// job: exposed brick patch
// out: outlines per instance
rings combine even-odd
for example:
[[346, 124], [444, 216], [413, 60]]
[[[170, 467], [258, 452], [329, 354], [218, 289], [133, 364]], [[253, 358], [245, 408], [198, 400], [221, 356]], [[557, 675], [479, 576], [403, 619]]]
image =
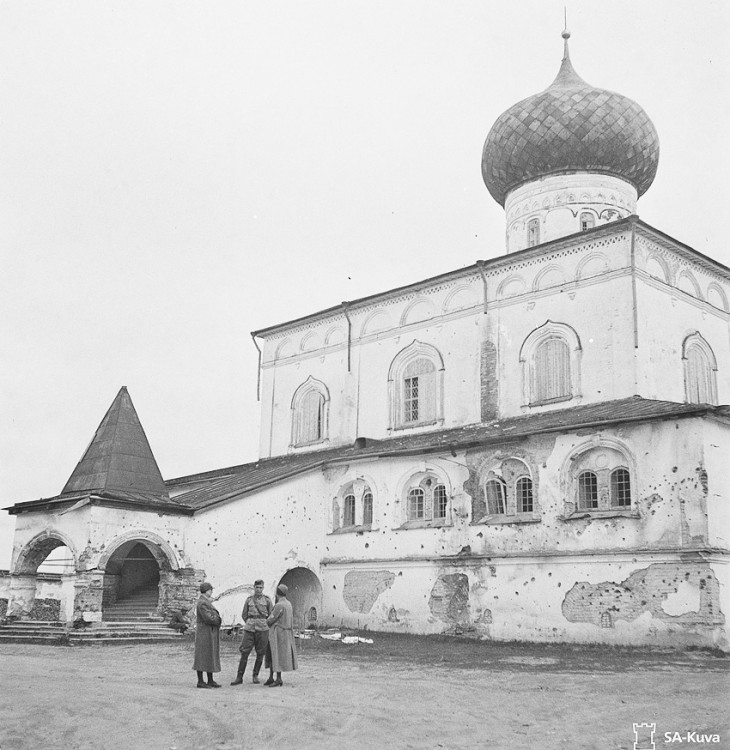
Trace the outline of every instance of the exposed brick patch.
[[444, 622], [453, 623], [466, 623], [469, 619], [469, 583], [467, 574], [457, 573], [441, 575], [432, 588], [429, 601], [429, 609], [433, 615]]
[[[578, 582], [568, 591], [562, 604], [562, 613], [569, 622], [586, 622], [605, 627], [607, 620], [605, 613], [609, 613], [611, 624], [619, 620], [631, 621], [648, 611], [654, 618], [687, 626], [713, 626], [722, 624], [726, 621], [719, 604], [719, 585], [709, 565], [702, 563], [682, 563], [658, 563], [637, 571], [620, 583], [604, 582], [593, 585], [586, 582]], [[689, 609], [679, 614], [669, 614], [662, 605], [669, 599], [689, 587], [698, 590], [698, 610]]]
[[0, 598], [0, 620], [6, 616], [8, 607], [8, 598]]
[[481, 346], [480, 377], [481, 421], [489, 421], [498, 417], [498, 389], [497, 366], [497, 352], [495, 344], [490, 340], [483, 340]]
[[53, 621], [58, 621], [60, 618], [60, 601], [56, 599], [41, 599], [35, 598], [33, 604], [28, 616], [30, 620]]
[[160, 596], [158, 611], [164, 616], [169, 616], [172, 612], [182, 609], [189, 610], [195, 603], [199, 595], [199, 586], [205, 579], [205, 571], [188, 568], [182, 568], [175, 571], [160, 571]]
[[377, 570], [375, 571], [350, 571], [346, 574], [344, 579], [343, 598], [350, 612], [368, 613], [380, 594], [391, 587], [395, 578], [395, 574], [386, 570]]

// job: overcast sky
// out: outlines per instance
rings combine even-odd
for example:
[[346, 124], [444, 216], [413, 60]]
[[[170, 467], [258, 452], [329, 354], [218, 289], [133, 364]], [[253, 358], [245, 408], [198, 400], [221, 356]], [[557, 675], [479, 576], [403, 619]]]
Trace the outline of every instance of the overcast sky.
[[[401, 0], [247, 2], [6, 0], [0, 6], [0, 320], [2, 365], [0, 369], [0, 507], [59, 493], [120, 387], [127, 386], [165, 479], [257, 458], [256, 351], [248, 332], [327, 307], [504, 253], [504, 216], [483, 185], [479, 168], [483, 141], [496, 117], [513, 103], [547, 87], [557, 72], [562, 55], [563, 1]], [[730, 119], [730, 26], [727, 2], [665, 0], [613, 2], [583, 0], [568, 4], [571, 56], [577, 72], [591, 84], [629, 95], [645, 108], [660, 134], [661, 156], [657, 179], [639, 205], [641, 219], [730, 266], [726, 205]], [[12, 519], [0, 512], [0, 569], [10, 564]]]

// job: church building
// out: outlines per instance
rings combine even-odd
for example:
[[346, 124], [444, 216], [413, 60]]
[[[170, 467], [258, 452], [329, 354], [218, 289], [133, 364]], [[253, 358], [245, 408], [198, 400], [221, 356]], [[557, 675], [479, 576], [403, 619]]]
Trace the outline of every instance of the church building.
[[[9, 612], [32, 620], [44, 612], [69, 622], [84, 612], [101, 627], [112, 608], [151, 591], [156, 614], [191, 605], [203, 578], [214, 584], [225, 626], [240, 622], [241, 605], [257, 578], [289, 585], [297, 627], [350, 627], [375, 631], [462, 634], [485, 639], [729, 648], [726, 617], [730, 609], [730, 491], [726, 461], [730, 440], [730, 309], [730, 269], [637, 218], [637, 201], [652, 185], [659, 161], [659, 138], [643, 107], [623, 95], [594, 87], [580, 78], [571, 64], [566, 30], [562, 65], [548, 88], [513, 105], [496, 120], [483, 145], [482, 174], [490, 196], [505, 208], [506, 254], [252, 332], [259, 354], [260, 458], [255, 462], [163, 481], [126, 387], [121, 389], [59, 496], [12, 505], [17, 522], [10, 576], [0, 591]], [[37, 568], [54, 548], [66, 546], [72, 569], [50, 581]]]

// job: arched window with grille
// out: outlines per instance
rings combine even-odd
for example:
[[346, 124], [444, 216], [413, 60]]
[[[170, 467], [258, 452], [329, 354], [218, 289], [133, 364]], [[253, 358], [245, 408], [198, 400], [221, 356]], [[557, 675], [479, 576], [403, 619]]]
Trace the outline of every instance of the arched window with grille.
[[598, 508], [598, 483], [596, 474], [591, 471], [584, 471], [578, 477], [578, 507], [581, 509], [593, 509]]
[[522, 368], [523, 404], [534, 406], [570, 400], [580, 395], [580, 360], [581, 350], [580, 341], [575, 330], [566, 324], [549, 321], [532, 331], [523, 343], [520, 352], [520, 360]]
[[443, 420], [443, 382], [444, 366], [440, 353], [432, 346], [415, 341], [394, 358], [390, 368], [388, 378], [390, 427], [397, 429], [435, 424]]
[[520, 477], [517, 481], [515, 487], [517, 513], [533, 513], [533, 486], [531, 477]]
[[433, 494], [433, 514], [434, 518], [446, 518], [448, 503], [448, 497], [446, 488], [443, 484], [439, 484], [434, 487]]
[[683, 353], [685, 388], [685, 400], [689, 403], [700, 403], [717, 404], [717, 391], [716, 378], [717, 364], [713, 350], [708, 343], [698, 332], [685, 338], [683, 345]]
[[594, 511], [601, 512], [616, 512], [631, 511], [634, 503], [634, 461], [626, 446], [614, 440], [601, 439], [597, 444], [590, 444], [568, 457], [563, 469], [563, 479], [567, 494], [566, 501], [575, 512]]
[[327, 423], [329, 399], [328, 391], [324, 384], [310, 377], [296, 391], [292, 399], [292, 443], [294, 447], [319, 443], [325, 441], [327, 437]]
[[580, 213], [580, 230], [585, 231], [595, 226], [595, 215], [589, 211], [585, 211]]
[[612, 507], [631, 507], [631, 488], [630, 475], [627, 469], [620, 467], [611, 472], [610, 477], [610, 501]]
[[430, 359], [420, 358], [406, 365], [401, 385], [403, 392], [402, 400], [403, 406], [402, 423], [406, 425], [421, 422], [430, 422], [434, 420], [436, 415], [436, 396], [435, 381], [436, 369], [434, 364]]
[[408, 493], [407, 504], [407, 520], [420, 520], [425, 518], [425, 491], [420, 487], [410, 488]]
[[538, 245], [540, 242], [540, 222], [539, 218], [533, 218], [528, 221], [527, 228], [527, 246], [532, 247]]
[[403, 507], [399, 511], [402, 521], [413, 526], [435, 525], [440, 526], [450, 523], [450, 504], [451, 500], [445, 478], [438, 476], [435, 470], [427, 469], [410, 476], [402, 487], [401, 502]]

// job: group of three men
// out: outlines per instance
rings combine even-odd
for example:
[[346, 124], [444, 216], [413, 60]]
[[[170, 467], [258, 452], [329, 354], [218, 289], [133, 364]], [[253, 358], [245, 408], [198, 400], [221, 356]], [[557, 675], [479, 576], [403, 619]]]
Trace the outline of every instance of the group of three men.
[[[255, 649], [256, 655], [253, 672], [253, 684], [260, 684], [259, 673], [265, 656], [270, 671], [269, 678], [264, 684], [270, 687], [282, 686], [281, 672], [298, 669], [297, 658], [293, 635], [293, 615], [291, 603], [287, 599], [288, 587], [281, 583], [276, 589], [276, 605], [263, 593], [264, 583], [260, 578], [254, 582], [254, 594], [246, 599], [242, 612], [244, 627], [243, 639], [239, 649], [241, 654], [236, 677], [230, 685], [241, 685], [250, 653]], [[221, 619], [211, 597], [212, 586], [208, 581], [200, 586], [201, 595], [196, 608], [197, 618], [195, 660], [193, 668], [198, 672], [198, 687], [221, 687], [213, 679], [212, 673], [221, 670], [218, 644]], [[208, 682], [203, 682], [203, 672], [208, 672]]]

